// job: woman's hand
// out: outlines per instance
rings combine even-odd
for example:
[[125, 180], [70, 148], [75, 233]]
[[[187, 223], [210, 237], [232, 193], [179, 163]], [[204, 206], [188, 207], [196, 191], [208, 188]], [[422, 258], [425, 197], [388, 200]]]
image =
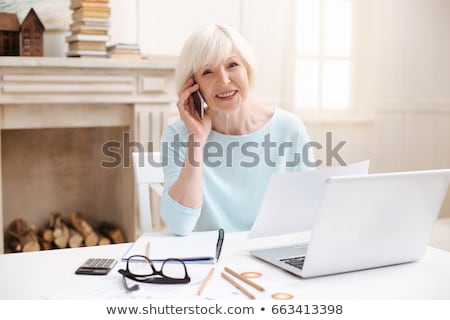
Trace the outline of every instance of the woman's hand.
[[207, 107], [205, 110], [204, 119], [201, 119], [197, 112], [195, 108], [194, 101], [192, 95], [195, 91], [199, 90], [199, 85], [195, 83], [193, 78], [190, 78], [182, 87], [179, 93], [179, 98], [177, 104], [180, 116], [184, 123], [188, 131], [189, 135], [194, 135], [190, 138], [203, 143], [205, 143], [211, 129], [211, 119], [208, 113]]
[[204, 119], [200, 118], [195, 109], [192, 93], [199, 89], [199, 85], [194, 83], [194, 81], [191, 77], [183, 86], [180, 91], [177, 105], [180, 116], [186, 127], [189, 135], [188, 140], [188, 146], [186, 150], [185, 164], [181, 170], [177, 180], [173, 183], [168, 192], [171, 197], [177, 202], [184, 206], [191, 208], [201, 208], [203, 201], [203, 172], [202, 168], [203, 158], [203, 147], [206, 142], [208, 136], [211, 129], [211, 119], [206, 109], [204, 115]]

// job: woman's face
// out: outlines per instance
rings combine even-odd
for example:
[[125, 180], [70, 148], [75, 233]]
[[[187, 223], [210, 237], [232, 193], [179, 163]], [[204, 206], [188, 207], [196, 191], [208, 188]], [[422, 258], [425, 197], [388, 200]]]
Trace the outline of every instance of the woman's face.
[[215, 66], [207, 65], [201, 68], [194, 75], [195, 81], [199, 84], [200, 90], [207, 104], [210, 108], [226, 112], [234, 110], [242, 105], [247, 98], [249, 89], [249, 83], [247, 70], [243, 62], [237, 53], [233, 52], [226, 59]]

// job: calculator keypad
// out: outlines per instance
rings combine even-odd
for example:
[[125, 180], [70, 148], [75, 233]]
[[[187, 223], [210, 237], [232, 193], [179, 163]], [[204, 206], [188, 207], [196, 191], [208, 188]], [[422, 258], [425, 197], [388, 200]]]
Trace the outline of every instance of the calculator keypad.
[[116, 261], [115, 259], [97, 258], [89, 258], [83, 265], [84, 268], [103, 269], [106, 269], [111, 268], [115, 265]]

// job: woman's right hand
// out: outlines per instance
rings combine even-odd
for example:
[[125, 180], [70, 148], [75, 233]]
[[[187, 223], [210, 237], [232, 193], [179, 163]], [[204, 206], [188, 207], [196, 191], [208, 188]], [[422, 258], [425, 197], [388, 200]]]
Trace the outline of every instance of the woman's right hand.
[[[177, 202], [185, 207], [194, 208], [200, 208], [203, 203], [203, 178], [202, 174], [203, 152], [203, 147], [206, 142], [208, 136], [211, 129], [211, 119], [206, 109], [202, 120], [195, 109], [192, 93], [199, 89], [199, 85], [194, 83], [194, 80], [191, 78], [184, 84], [179, 93], [179, 98], [177, 104], [180, 116], [186, 127], [189, 135], [188, 140], [188, 147], [186, 148], [185, 165], [183, 166], [177, 179], [169, 189], [168, 194]], [[197, 147], [199, 142], [201, 147]]]
[[207, 111], [208, 111], [206, 107], [204, 117], [202, 120], [195, 109], [194, 100], [192, 95], [195, 91], [199, 90], [199, 85], [195, 83], [193, 78], [190, 78], [183, 86], [180, 90], [177, 105], [179, 111], [180, 117], [184, 123], [188, 131], [189, 135], [193, 135], [194, 141], [198, 141], [202, 143], [205, 143], [211, 129], [211, 119]]

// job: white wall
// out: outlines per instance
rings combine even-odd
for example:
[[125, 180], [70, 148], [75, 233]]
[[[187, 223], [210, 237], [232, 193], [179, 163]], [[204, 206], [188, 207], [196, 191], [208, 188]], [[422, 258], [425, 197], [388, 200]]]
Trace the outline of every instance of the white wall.
[[170, 0], [163, 1], [155, 0], [138, 0], [139, 12], [139, 41], [142, 51], [149, 54], [164, 55], [177, 55], [179, 52], [184, 41], [191, 32], [203, 25], [211, 23], [225, 23], [239, 30], [240, 26], [240, 0], [192, 0], [188, 1]]

